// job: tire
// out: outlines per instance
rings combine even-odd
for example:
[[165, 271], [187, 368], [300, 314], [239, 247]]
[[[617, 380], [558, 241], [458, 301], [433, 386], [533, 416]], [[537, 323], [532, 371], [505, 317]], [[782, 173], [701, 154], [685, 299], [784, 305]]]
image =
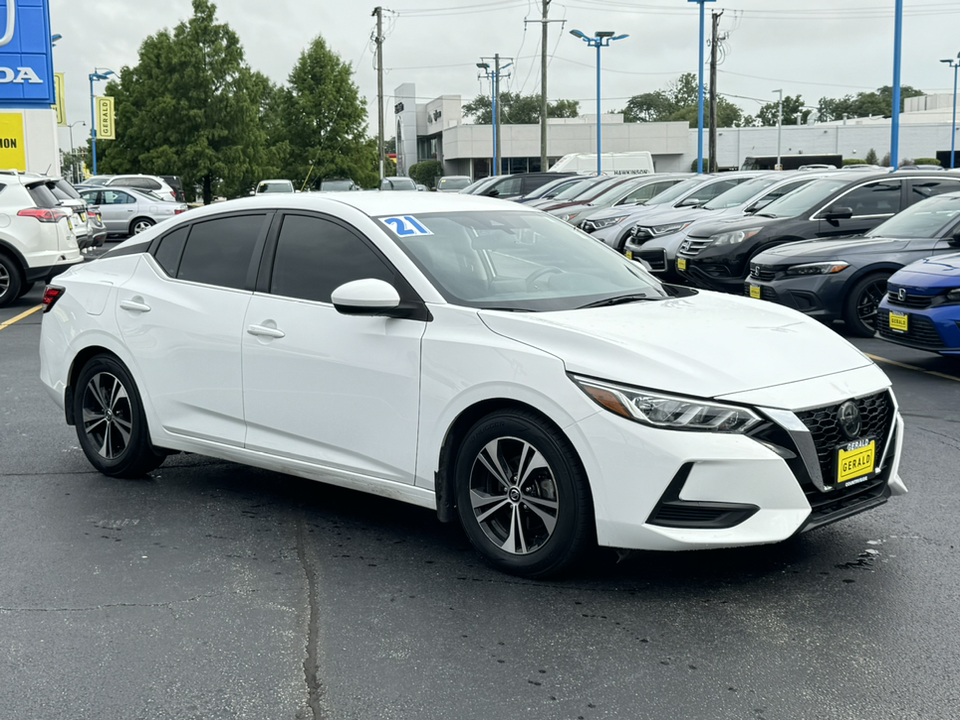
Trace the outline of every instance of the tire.
[[489, 564], [504, 572], [527, 577], [542, 577], [558, 573], [575, 562], [595, 539], [592, 504], [586, 477], [578, 457], [564, 436], [532, 413], [520, 410], [496, 412], [483, 418], [468, 432], [459, 449], [455, 463], [455, 494], [460, 520], [470, 541]]
[[112, 477], [128, 478], [139, 477], [160, 466], [166, 456], [152, 447], [139, 393], [127, 369], [115, 357], [99, 355], [89, 360], [79, 375], [75, 389], [74, 420], [80, 446], [90, 462], [99, 472]]
[[878, 306], [886, 291], [886, 286], [890, 273], [873, 273], [862, 278], [855, 283], [849, 292], [844, 302], [842, 316], [849, 333], [857, 337], [873, 337], [876, 331], [876, 319]]
[[4, 307], [15, 301], [21, 294], [22, 283], [19, 265], [7, 255], [0, 253], [0, 307]]
[[129, 235], [136, 235], [146, 230], [155, 225], [154, 221], [148, 218], [140, 217], [141, 218], [136, 218], [131, 222]]
[[32, 290], [35, 285], [35, 282], [26, 283], [22, 284], [18, 293], [17, 298], [22, 297]]

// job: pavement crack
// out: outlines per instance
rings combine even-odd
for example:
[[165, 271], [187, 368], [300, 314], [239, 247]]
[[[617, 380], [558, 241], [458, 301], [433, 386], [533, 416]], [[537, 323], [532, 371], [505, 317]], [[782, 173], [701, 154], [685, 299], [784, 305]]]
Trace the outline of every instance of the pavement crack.
[[308, 705], [312, 714], [313, 720], [323, 720], [323, 713], [321, 705], [322, 687], [319, 676], [319, 610], [318, 603], [317, 578], [315, 570], [308, 561], [306, 555], [306, 534], [304, 520], [302, 516], [297, 519], [296, 529], [297, 539], [297, 555], [307, 581], [309, 611], [306, 648], [306, 655], [303, 663], [305, 680], [308, 693]]
[[54, 613], [85, 612], [95, 611], [110, 608], [169, 608], [188, 603], [198, 602], [198, 601], [227, 594], [218, 592], [202, 594], [189, 598], [165, 602], [149, 603], [123, 602], [77, 607], [53, 607], [49, 608], [37, 607], [0, 607], [0, 613], [8, 612], [15, 613], [49, 612]]

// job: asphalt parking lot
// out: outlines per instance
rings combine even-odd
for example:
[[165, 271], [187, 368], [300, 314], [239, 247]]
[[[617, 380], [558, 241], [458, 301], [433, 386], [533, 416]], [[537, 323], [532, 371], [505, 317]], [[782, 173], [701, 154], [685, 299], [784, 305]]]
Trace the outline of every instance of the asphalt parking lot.
[[432, 512], [287, 476], [188, 455], [175, 456], [147, 480], [117, 481], [93, 472], [37, 377], [40, 287], [0, 313], [0, 532], [4, 570], [0, 575], [0, 637], [3, 646], [0, 708], [10, 718], [272, 718], [691, 718], [947, 718], [960, 706], [960, 574], [956, 522], [960, 509], [956, 469], [960, 463], [960, 363], [870, 339], [853, 341], [890, 375], [907, 425], [901, 474], [911, 492], [879, 508], [775, 546], [683, 554], [637, 553], [621, 558], [605, 551], [563, 581], [539, 582], [506, 577], [483, 566], [456, 525], [440, 525]]

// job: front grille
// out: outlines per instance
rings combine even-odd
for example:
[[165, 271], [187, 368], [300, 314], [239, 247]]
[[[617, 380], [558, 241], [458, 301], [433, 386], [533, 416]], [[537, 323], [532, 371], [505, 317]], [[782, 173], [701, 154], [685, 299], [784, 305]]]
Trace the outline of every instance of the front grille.
[[682, 243], [679, 250], [684, 254], [694, 256], [698, 254], [707, 247], [712, 244], [709, 239], [687, 238]]
[[[835, 461], [837, 448], [847, 442], [841, 430], [837, 417], [840, 404], [797, 412], [798, 417], [810, 431], [816, 449], [822, 477], [825, 484], [832, 485], [836, 475]], [[888, 391], [855, 400], [860, 413], [862, 422], [861, 437], [869, 437], [875, 440], [876, 460], [879, 464], [883, 457], [893, 417], [894, 409]], [[853, 485], [851, 490], [859, 486]]]
[[750, 271], [750, 277], [757, 280], [768, 281], [773, 280], [776, 274], [775, 268], [771, 266], [767, 266], [756, 264], [751, 264]]
[[936, 327], [931, 319], [923, 315], [909, 314], [908, 319], [908, 328], [906, 332], [896, 331], [890, 328], [889, 317], [890, 311], [880, 307], [877, 318], [877, 328], [880, 336], [896, 342], [902, 342], [907, 341], [912, 346], [934, 349], [942, 348], [946, 345], [937, 331]]
[[928, 296], [906, 293], [903, 299], [898, 298], [898, 292], [892, 290], [887, 293], [887, 298], [889, 303], [899, 306], [920, 309], [926, 308], [930, 306], [935, 296]]
[[661, 249], [657, 250], [638, 251], [634, 252], [634, 258], [642, 259], [650, 265], [651, 270], [661, 272], [667, 270], [666, 250]]

